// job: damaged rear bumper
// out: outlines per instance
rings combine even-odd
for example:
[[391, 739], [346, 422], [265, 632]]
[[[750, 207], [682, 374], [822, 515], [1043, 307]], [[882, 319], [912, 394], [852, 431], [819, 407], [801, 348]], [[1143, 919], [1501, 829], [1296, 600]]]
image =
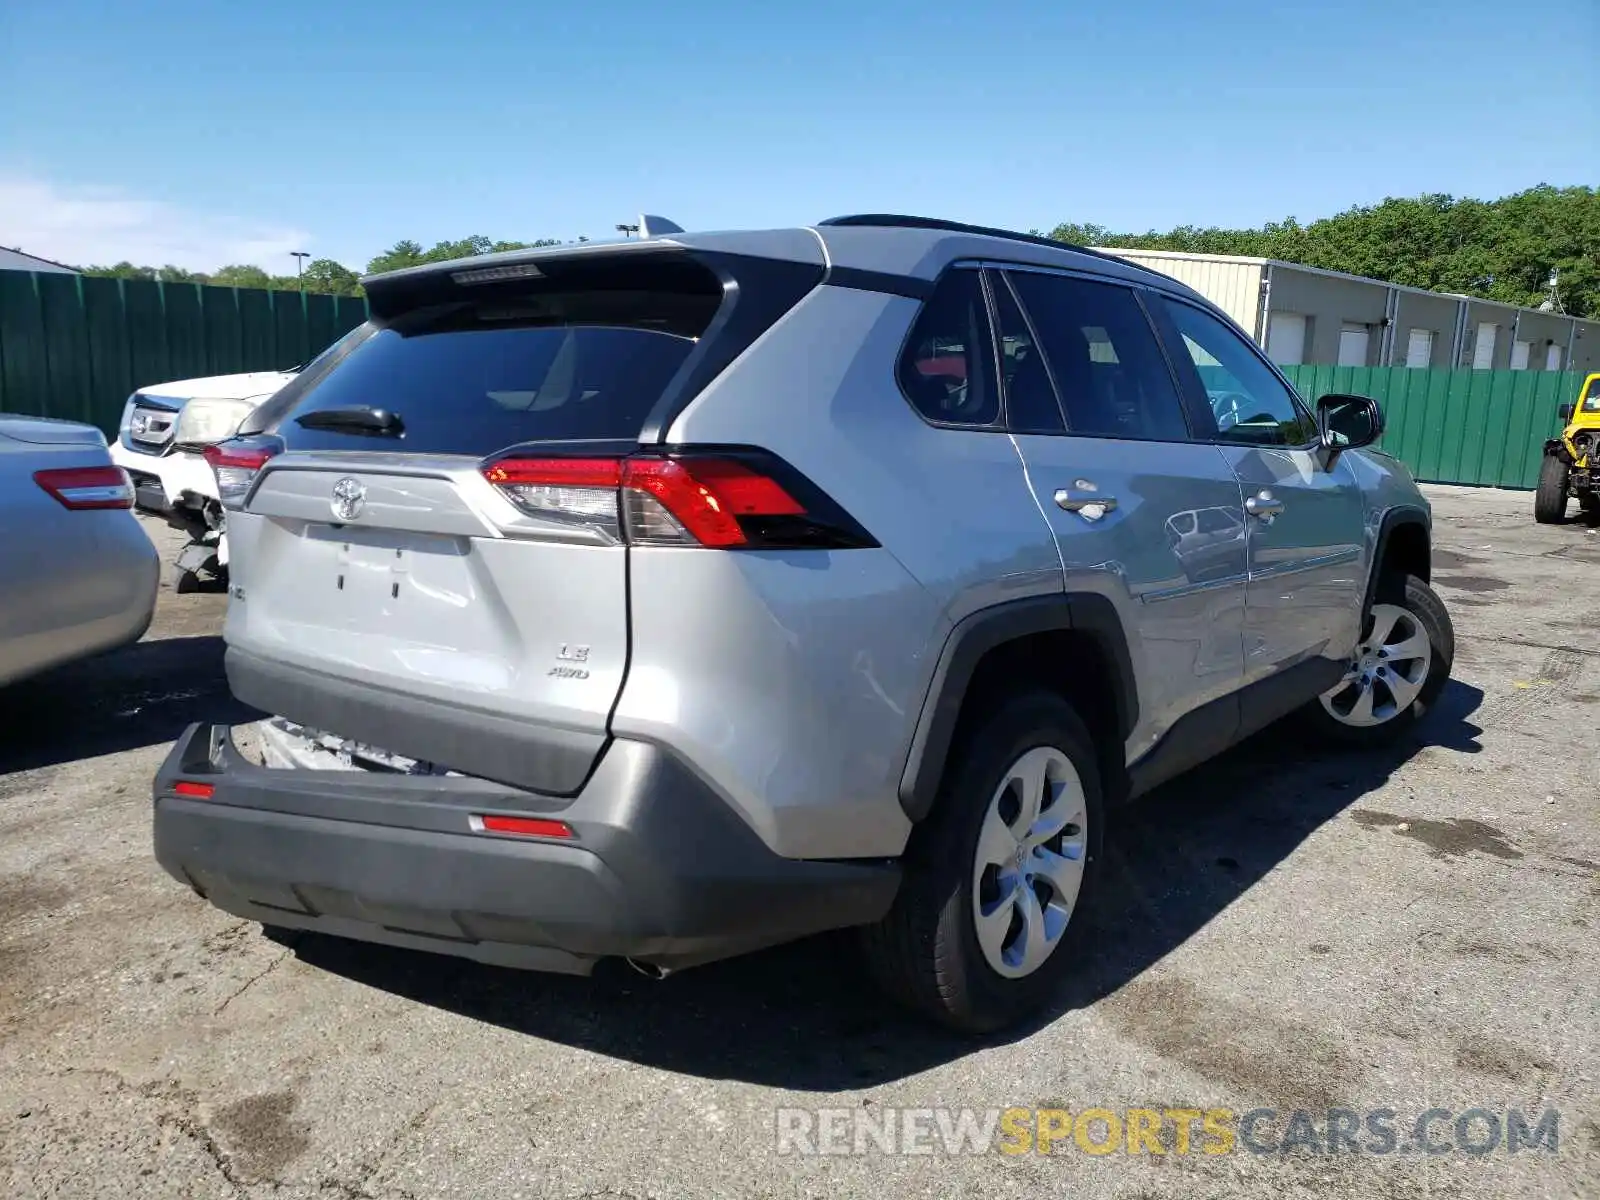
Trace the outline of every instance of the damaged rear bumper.
[[[648, 743], [614, 740], [576, 798], [551, 797], [459, 775], [410, 775], [352, 770], [295, 770], [256, 766], [239, 753], [226, 726], [195, 725], [179, 739], [154, 781], [155, 856], [166, 871], [227, 912], [266, 923], [538, 970], [587, 973], [599, 959], [620, 956], [674, 970], [827, 930], [876, 921], [888, 910], [900, 881], [893, 862], [792, 860], [775, 856], [727, 805], [670, 753]], [[539, 817], [563, 822], [572, 836], [546, 839], [483, 832], [484, 815]]]

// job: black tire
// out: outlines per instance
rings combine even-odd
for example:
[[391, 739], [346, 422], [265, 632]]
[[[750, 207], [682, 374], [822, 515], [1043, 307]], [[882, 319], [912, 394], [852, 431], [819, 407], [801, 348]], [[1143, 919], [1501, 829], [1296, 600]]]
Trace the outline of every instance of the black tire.
[[1544, 524], [1554, 524], [1564, 522], [1568, 498], [1570, 470], [1568, 464], [1554, 454], [1547, 453], [1542, 460], [1535, 498], [1534, 513], [1536, 522]]
[[1592, 490], [1587, 490], [1578, 494], [1580, 508], [1583, 513], [1589, 515], [1600, 515], [1600, 492]]
[[1397, 738], [1424, 717], [1439, 697], [1450, 677], [1455, 647], [1453, 624], [1446, 606], [1430, 586], [1418, 577], [1393, 577], [1379, 589], [1378, 602], [1400, 605], [1411, 613], [1428, 636], [1432, 652], [1428, 673], [1416, 698], [1408, 708], [1382, 724], [1362, 728], [1344, 724], [1327, 711], [1320, 699], [1313, 700], [1302, 712], [1315, 732], [1330, 741], [1357, 747], [1382, 745]]
[[[869, 969], [883, 988], [898, 1001], [948, 1027], [971, 1033], [989, 1032], [1018, 1021], [1047, 1002], [1081, 951], [1088, 909], [1098, 890], [1104, 821], [1103, 790], [1093, 741], [1074, 709], [1058, 695], [1040, 690], [1020, 694], [1004, 704], [953, 747], [933, 812], [914, 832], [904, 860], [905, 877], [893, 908], [881, 922], [862, 931], [862, 943]], [[1085, 864], [1081, 887], [1068, 924], [1050, 957], [1033, 973], [1019, 979], [1004, 978], [990, 967], [979, 945], [972, 913], [973, 873], [979, 832], [1002, 775], [1028, 750], [1045, 745], [1061, 750], [1076, 770], [1084, 791], [1087, 822]]]

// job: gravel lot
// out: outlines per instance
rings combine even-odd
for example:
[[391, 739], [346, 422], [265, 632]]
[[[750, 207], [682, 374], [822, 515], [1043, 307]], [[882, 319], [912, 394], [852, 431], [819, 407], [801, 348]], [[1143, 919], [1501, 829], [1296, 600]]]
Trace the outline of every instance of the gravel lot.
[[[149, 782], [169, 743], [190, 720], [241, 718], [220, 677], [222, 596], [163, 594], [155, 628], [140, 646], [0, 694], [0, 1194], [16, 1196], [1080, 1196], [1591, 1196], [1600, 1195], [1600, 865], [1600, 621], [1600, 528], [1534, 526], [1529, 494], [1436, 488], [1436, 584], [1454, 612], [1460, 643], [1454, 682], [1414, 743], [1381, 757], [1301, 757], [1296, 738], [1274, 730], [1135, 806], [1113, 831], [1097, 954], [1045, 1020], [1011, 1037], [975, 1045], [902, 1020], [859, 979], [842, 939], [825, 939], [653, 982], [626, 974], [590, 981], [512, 973], [440, 958], [306, 937], [286, 946], [209, 907], [159, 871], [149, 853]], [[1560, 1110], [1559, 1150], [1441, 1154], [1084, 1154], [1068, 1140], [1053, 1154], [777, 1156], [776, 1108], [1010, 1107], [1394, 1108], [1403, 1132], [1424, 1109]]]

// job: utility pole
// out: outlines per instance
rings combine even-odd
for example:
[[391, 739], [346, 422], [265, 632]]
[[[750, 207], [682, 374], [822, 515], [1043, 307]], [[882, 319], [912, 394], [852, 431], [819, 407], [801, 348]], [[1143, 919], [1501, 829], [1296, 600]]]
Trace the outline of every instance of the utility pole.
[[295, 251], [290, 253], [297, 261], [297, 280], [300, 284], [300, 290], [304, 292], [303, 273], [304, 260], [310, 256], [308, 252]]
[[617, 231], [621, 233], [627, 238], [639, 232], [640, 226], [636, 224], [619, 223], [615, 227]]

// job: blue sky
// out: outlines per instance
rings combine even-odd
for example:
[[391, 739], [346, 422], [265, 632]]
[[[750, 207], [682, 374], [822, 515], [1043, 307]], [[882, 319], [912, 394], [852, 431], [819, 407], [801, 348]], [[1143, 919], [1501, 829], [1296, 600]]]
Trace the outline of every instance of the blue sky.
[[1077, 219], [1127, 229], [1317, 218], [1354, 204], [1429, 191], [1492, 197], [1535, 184], [1600, 183], [1600, 0], [1396, 0], [1294, 5], [1292, 0], [1114, 0], [973, 4], [819, 0], [796, 7], [698, 0], [564, 4], [494, 0], [288, 0], [259, 4], [188, 0], [3, 0], [0, 4], [0, 243], [78, 262], [130, 258], [204, 268], [244, 259], [287, 272], [295, 248], [358, 266], [397, 239], [599, 237], [643, 208], [697, 228], [803, 223], [846, 211], [910, 211], [1026, 229]]

